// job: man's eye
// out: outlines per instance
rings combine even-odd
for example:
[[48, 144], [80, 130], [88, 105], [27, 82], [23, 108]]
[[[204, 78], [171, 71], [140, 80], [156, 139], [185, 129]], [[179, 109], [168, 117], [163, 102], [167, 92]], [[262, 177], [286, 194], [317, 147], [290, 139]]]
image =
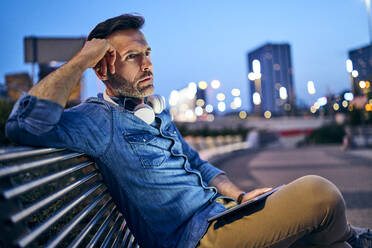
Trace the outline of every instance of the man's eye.
[[146, 56], [150, 56], [151, 51], [150, 53], [150, 51], [146, 51], [145, 54]]
[[136, 57], [138, 55], [136, 54], [130, 54], [125, 58], [130, 59], [132, 59]]

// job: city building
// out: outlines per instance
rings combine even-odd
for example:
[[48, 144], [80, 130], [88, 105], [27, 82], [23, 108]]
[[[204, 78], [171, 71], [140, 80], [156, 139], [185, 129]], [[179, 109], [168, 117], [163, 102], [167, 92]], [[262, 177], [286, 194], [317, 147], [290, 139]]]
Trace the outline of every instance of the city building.
[[169, 99], [170, 113], [175, 121], [180, 122], [210, 121], [214, 121], [214, 112], [212, 104], [208, 104], [207, 82], [201, 80], [198, 85], [193, 82], [189, 83], [187, 87], [179, 90], [172, 90]]
[[195, 106], [197, 87], [195, 83], [190, 83], [189, 86], [179, 90], [172, 90], [172, 91], [169, 97], [169, 102], [168, 102], [170, 107], [169, 111], [172, 116], [173, 120], [179, 122], [192, 122], [196, 121], [197, 117], [195, 113]]
[[23, 92], [27, 92], [32, 86], [33, 85], [31, 77], [26, 73], [16, 73], [12, 74], [9, 74], [5, 75], [6, 84], [7, 94], [11, 99], [15, 101], [20, 97]]
[[248, 71], [249, 87], [250, 91], [249, 96], [253, 112], [260, 115], [270, 118], [272, 116], [278, 116], [291, 113], [293, 111], [295, 99], [293, 84], [293, 69], [291, 61], [290, 44], [276, 44], [268, 43], [248, 53]]
[[370, 45], [349, 51], [349, 58], [352, 62], [347, 63], [347, 70], [350, 74], [351, 85], [351, 89], [354, 95], [357, 96], [365, 95], [366, 90], [370, 89], [370, 83], [372, 80], [372, 45]]

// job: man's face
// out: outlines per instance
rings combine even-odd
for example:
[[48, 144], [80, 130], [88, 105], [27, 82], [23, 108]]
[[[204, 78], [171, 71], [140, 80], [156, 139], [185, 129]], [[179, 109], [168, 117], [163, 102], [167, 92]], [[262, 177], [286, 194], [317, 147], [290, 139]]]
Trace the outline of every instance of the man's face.
[[138, 98], [142, 98], [150, 95], [154, 93], [153, 78], [153, 69], [150, 57], [151, 48], [149, 47], [143, 34], [137, 30], [121, 30], [110, 35], [107, 39], [114, 47], [117, 51], [115, 65], [115, 74], [108, 73], [107, 79], [105, 82], [111, 92], [112, 93], [117, 96], [126, 96]]

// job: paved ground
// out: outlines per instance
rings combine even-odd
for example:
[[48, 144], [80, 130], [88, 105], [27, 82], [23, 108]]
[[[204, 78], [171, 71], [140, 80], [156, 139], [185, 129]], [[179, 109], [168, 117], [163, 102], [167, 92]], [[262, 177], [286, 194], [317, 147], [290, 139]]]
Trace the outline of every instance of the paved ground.
[[306, 175], [313, 174], [322, 176], [330, 180], [338, 186], [344, 196], [347, 206], [347, 213], [349, 222], [354, 225], [372, 227], [372, 150], [362, 150], [342, 152], [338, 146], [319, 146], [317, 147], [289, 148], [269, 148], [253, 150], [247, 150], [235, 152], [227, 156], [214, 159], [216, 166], [226, 171], [231, 179], [236, 182], [239, 186], [247, 191], [256, 187], [269, 186], [275, 186], [287, 183], [299, 177]]

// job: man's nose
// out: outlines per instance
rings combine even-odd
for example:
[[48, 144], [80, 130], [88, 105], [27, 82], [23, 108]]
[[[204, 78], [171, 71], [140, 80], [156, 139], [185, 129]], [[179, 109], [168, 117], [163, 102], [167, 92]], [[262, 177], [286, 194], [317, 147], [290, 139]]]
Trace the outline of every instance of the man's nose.
[[152, 63], [150, 57], [144, 55], [143, 57], [142, 55], [142, 62], [141, 67], [142, 71], [146, 71], [151, 69], [152, 65]]

